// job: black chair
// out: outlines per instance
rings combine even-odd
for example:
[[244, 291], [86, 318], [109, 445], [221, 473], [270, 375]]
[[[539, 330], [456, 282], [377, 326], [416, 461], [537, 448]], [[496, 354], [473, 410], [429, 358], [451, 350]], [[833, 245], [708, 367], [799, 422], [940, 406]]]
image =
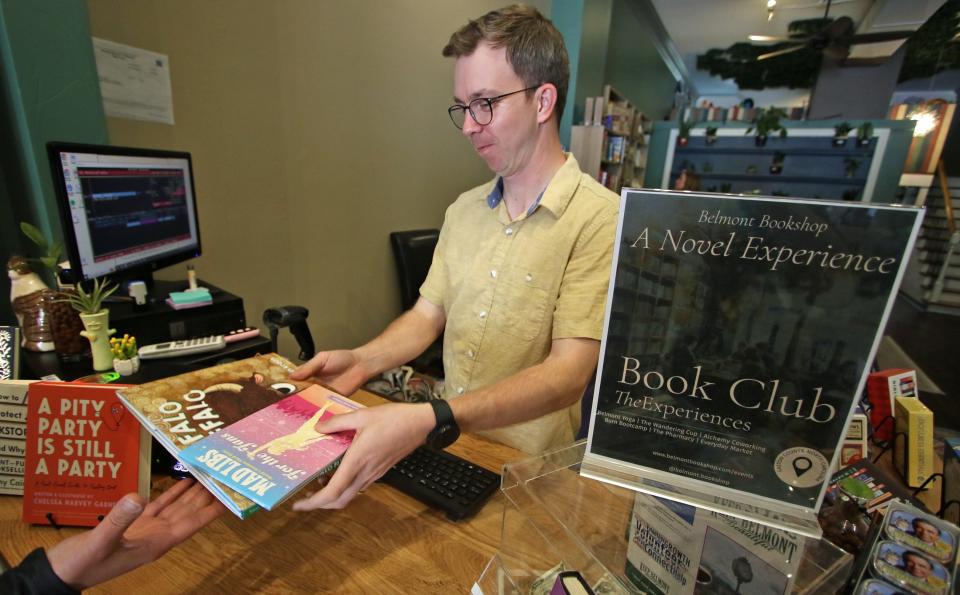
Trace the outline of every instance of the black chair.
[[[396, 264], [401, 294], [401, 304], [404, 311], [410, 309], [416, 302], [419, 297], [419, 289], [426, 277], [431, 265], [434, 251], [439, 237], [439, 229], [422, 229], [390, 233], [390, 240]], [[442, 347], [442, 334], [425, 352], [409, 363], [416, 371], [440, 378], [443, 378]]]

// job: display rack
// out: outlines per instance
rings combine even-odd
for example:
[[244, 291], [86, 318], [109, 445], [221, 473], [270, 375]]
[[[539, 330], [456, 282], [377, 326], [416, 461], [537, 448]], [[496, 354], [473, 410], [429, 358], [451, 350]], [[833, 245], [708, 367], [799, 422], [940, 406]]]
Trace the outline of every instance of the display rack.
[[[474, 586], [473, 593], [486, 595], [520, 593], [526, 595], [537, 582], [542, 587], [546, 576], [559, 565], [580, 572], [591, 586], [602, 582], [604, 593], [633, 593], [638, 591], [626, 576], [628, 536], [637, 493], [630, 490], [581, 477], [578, 471], [587, 445], [582, 441], [566, 448], [505, 465], [503, 471], [502, 490], [505, 496], [501, 541], [498, 553], [488, 564]], [[826, 540], [800, 537], [803, 549], [791, 593], [818, 593], [837, 592], [849, 575], [852, 557]]]

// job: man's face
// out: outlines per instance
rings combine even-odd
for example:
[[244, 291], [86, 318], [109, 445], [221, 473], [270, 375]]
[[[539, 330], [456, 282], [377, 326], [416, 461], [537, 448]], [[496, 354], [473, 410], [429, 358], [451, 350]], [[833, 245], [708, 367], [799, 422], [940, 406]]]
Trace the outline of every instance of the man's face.
[[927, 543], [935, 543], [939, 537], [939, 530], [934, 526], [929, 523], [921, 521], [914, 522], [914, 533], [917, 538]]
[[929, 562], [925, 558], [908, 553], [904, 555], [904, 565], [906, 570], [911, 574], [916, 577], [925, 579], [931, 572], [932, 568]]
[[[517, 93], [494, 103], [492, 121], [483, 127], [479, 125], [467, 113], [462, 131], [491, 170], [504, 177], [508, 177], [522, 170], [534, 153], [537, 137], [537, 102], [526, 93]], [[483, 41], [472, 54], [456, 59], [454, 71], [454, 102], [464, 105], [477, 98], [489, 98], [523, 89], [527, 86], [514, 71], [507, 60], [505, 48], [493, 49]]]

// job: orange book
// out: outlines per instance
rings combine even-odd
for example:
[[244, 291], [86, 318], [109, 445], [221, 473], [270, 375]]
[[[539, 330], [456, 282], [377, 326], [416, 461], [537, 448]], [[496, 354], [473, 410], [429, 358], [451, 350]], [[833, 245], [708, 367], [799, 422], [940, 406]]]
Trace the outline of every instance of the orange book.
[[28, 396], [26, 456], [23, 490], [23, 521], [28, 523], [62, 525], [95, 526], [122, 496], [131, 492], [137, 492], [146, 499], [149, 494], [150, 476], [150, 436], [114, 395], [118, 385], [51, 382], [38, 382], [30, 385]]

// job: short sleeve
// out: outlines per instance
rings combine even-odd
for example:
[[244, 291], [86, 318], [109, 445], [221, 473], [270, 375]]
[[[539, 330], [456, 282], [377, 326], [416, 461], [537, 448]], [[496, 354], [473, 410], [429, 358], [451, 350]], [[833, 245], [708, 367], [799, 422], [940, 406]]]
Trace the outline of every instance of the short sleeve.
[[427, 276], [419, 291], [421, 296], [433, 304], [445, 308], [446, 289], [448, 285], [448, 274], [445, 254], [448, 244], [448, 237], [451, 232], [451, 205], [446, 212], [445, 217]]
[[617, 222], [616, 209], [605, 210], [587, 225], [576, 243], [564, 273], [555, 310], [552, 338], [587, 338], [600, 340], [602, 336], [604, 315]]

